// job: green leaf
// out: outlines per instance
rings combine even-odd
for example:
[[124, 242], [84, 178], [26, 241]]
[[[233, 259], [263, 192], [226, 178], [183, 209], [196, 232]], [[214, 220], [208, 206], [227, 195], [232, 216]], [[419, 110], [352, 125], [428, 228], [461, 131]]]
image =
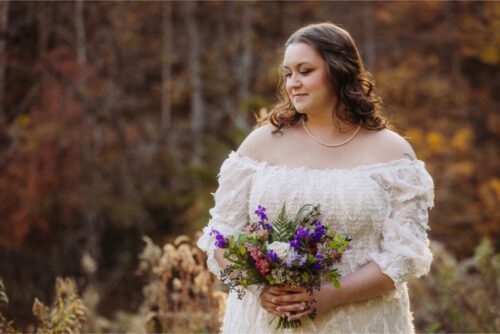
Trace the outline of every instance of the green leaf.
[[268, 281], [270, 285], [276, 285], [277, 282], [276, 281], [272, 276], [268, 274], [268, 275], [265, 276], [266, 280]]
[[338, 278], [338, 274], [336, 269], [327, 274], [325, 278], [328, 281], [332, 282], [335, 288], [340, 288], [340, 282]]
[[314, 221], [318, 220], [320, 216], [320, 205], [305, 204], [300, 208], [292, 221], [291, 225], [293, 226], [294, 230], [296, 230], [298, 225], [301, 224], [307, 227], [312, 225]]
[[293, 233], [290, 229], [291, 227], [287, 218], [286, 213], [286, 204], [283, 204], [282, 210], [277, 218], [271, 224], [272, 228], [271, 235], [273, 241], [287, 242]]
[[9, 300], [7, 295], [4, 291], [0, 291], [0, 302], [1, 302], [5, 304], [9, 304]]
[[2, 279], [0, 279], [0, 302], [4, 302], [2, 303], [7, 304], [9, 303], [9, 301], [8, 297], [5, 291], [6, 290]]
[[245, 255], [247, 252], [246, 248], [242, 245], [240, 245], [238, 249], [239, 249], [239, 253], [242, 255]]

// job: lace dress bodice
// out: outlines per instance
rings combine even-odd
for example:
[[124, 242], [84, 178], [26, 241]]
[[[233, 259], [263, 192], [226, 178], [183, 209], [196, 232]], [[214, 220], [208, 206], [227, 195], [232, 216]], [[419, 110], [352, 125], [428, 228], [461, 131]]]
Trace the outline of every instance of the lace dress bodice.
[[[214, 237], [209, 234], [213, 227], [225, 235], [231, 235], [242, 228], [249, 220], [258, 220], [253, 211], [259, 205], [266, 207], [270, 220], [277, 216], [284, 202], [289, 214], [294, 214], [303, 204], [320, 204], [322, 222], [329, 224], [337, 231], [351, 238], [352, 249], [345, 253], [339, 271], [343, 277], [374, 261], [395, 283], [396, 289], [379, 297], [334, 308], [318, 316], [314, 321], [307, 320], [294, 332], [353, 333], [404, 333], [413, 332], [413, 327], [406, 282], [411, 277], [418, 277], [428, 272], [432, 259], [427, 236], [428, 222], [428, 209], [433, 206], [434, 194], [434, 184], [422, 161], [404, 159], [346, 169], [314, 169], [303, 167], [274, 166], [231, 152], [222, 165], [219, 175], [219, 187], [214, 195], [215, 205], [210, 211], [211, 218], [198, 243], [199, 247], [207, 252], [209, 269], [218, 276], [221, 271], [213, 256], [215, 248]], [[241, 301], [234, 293], [229, 294], [222, 332], [231, 333], [264, 333], [273, 331], [272, 316], [262, 309], [254, 296], [248, 292]]]

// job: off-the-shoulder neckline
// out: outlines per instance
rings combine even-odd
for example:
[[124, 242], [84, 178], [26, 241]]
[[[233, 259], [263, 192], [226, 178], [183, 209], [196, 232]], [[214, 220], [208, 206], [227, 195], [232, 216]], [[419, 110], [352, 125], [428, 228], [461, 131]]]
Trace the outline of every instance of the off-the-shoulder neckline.
[[271, 168], [280, 170], [299, 171], [331, 172], [355, 172], [369, 170], [376, 170], [382, 168], [388, 168], [402, 165], [406, 165], [410, 166], [415, 164], [425, 166], [425, 164], [422, 160], [405, 158], [394, 159], [389, 161], [355, 166], [350, 168], [316, 168], [304, 166], [273, 165], [266, 161], [256, 160], [248, 156], [244, 156], [234, 150], [229, 153], [229, 158], [231, 158], [246, 162], [254, 166], [262, 168]]

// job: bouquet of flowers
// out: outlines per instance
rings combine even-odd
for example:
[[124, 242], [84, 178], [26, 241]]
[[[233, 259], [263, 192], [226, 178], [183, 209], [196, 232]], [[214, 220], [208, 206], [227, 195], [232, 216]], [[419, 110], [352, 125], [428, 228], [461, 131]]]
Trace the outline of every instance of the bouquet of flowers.
[[[232, 236], [225, 236], [213, 228], [210, 234], [216, 234], [215, 246], [225, 250], [224, 257], [232, 263], [221, 272], [221, 279], [230, 289], [237, 292], [240, 299], [244, 296], [245, 291], [241, 287], [245, 288], [252, 284], [278, 286], [301, 287], [306, 288], [311, 294], [315, 288], [319, 290], [323, 280], [330, 281], [336, 288], [340, 287], [339, 276], [335, 267], [342, 259], [343, 253], [350, 248], [350, 239], [337, 233], [320, 221], [320, 210], [318, 205], [307, 204], [301, 207], [293, 218], [288, 218], [284, 204], [280, 213], [276, 219], [270, 223], [266, 214], [266, 208], [259, 206], [254, 213], [259, 217], [259, 222], [249, 222], [242, 231]], [[295, 328], [301, 325], [300, 320], [291, 321], [286, 318], [280, 318], [276, 328]], [[315, 316], [314, 309], [309, 316], [313, 320]]]

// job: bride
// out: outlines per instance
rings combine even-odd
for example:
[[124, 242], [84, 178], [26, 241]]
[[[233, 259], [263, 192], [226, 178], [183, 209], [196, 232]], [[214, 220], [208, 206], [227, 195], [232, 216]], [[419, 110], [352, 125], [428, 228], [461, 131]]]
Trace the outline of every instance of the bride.
[[[216, 276], [228, 263], [221, 250], [216, 248], [210, 232], [213, 227], [225, 235], [232, 235], [247, 223], [258, 204], [266, 207], [269, 218], [278, 216], [282, 203], [286, 203], [288, 212], [295, 212], [305, 203], [321, 204], [322, 221], [353, 240], [340, 265], [341, 287], [336, 289], [328, 282], [311, 295], [303, 289], [251, 286], [241, 301], [235, 293], [230, 293], [221, 331], [225, 333], [265, 333], [274, 331], [273, 316], [287, 316], [290, 320], [301, 319], [303, 326], [288, 331], [310, 333], [409, 333], [414, 331], [406, 281], [410, 278], [422, 276], [428, 272], [432, 261], [428, 237], [428, 209], [433, 206], [434, 192], [433, 180], [406, 140], [387, 128], [387, 122], [381, 113], [380, 100], [372, 90], [373, 84], [365, 70], [355, 43], [347, 31], [330, 22], [305, 26], [293, 33], [285, 43], [280, 86], [280, 100], [258, 127], [244, 141], [236, 152], [231, 152], [222, 165], [219, 176], [219, 187], [214, 195], [216, 205], [210, 210], [211, 218], [197, 245], [208, 254], [208, 267]], [[313, 321], [308, 316], [312, 311], [317, 315]]]

